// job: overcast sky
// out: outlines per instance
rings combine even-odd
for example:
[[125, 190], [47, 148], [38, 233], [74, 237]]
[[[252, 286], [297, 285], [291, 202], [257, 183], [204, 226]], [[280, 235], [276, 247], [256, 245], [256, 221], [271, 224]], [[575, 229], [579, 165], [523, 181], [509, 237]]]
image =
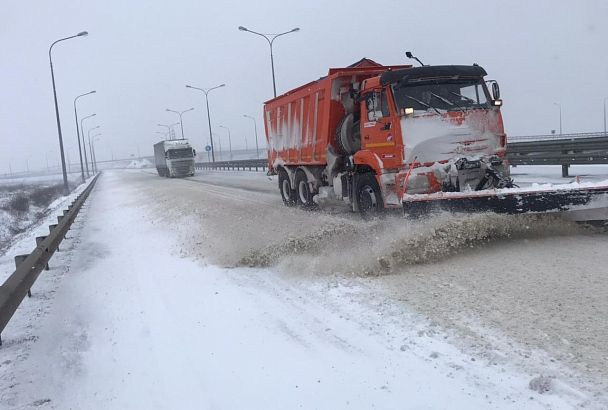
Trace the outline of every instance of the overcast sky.
[[212, 126], [227, 147], [225, 125], [231, 129], [234, 148], [244, 147], [244, 137], [254, 144], [253, 122], [242, 116], [248, 114], [257, 117], [259, 137], [263, 138], [262, 112], [263, 102], [273, 96], [268, 44], [260, 37], [237, 30], [239, 24], [264, 33], [278, 33], [299, 26], [301, 31], [278, 38], [274, 46], [278, 93], [283, 92], [326, 74], [329, 67], [343, 67], [365, 56], [383, 64], [409, 63], [404, 52], [411, 49], [426, 64], [480, 64], [501, 86], [506, 131], [510, 135], [540, 134], [559, 129], [559, 110], [554, 101], [562, 105], [563, 133], [603, 131], [603, 101], [608, 95], [608, 1], [457, 1], [446, 2], [381, 0], [321, 1], [277, 1], [131, 0], [75, 1], [55, 0], [0, 0], [0, 142], [0, 173], [7, 173], [11, 162], [13, 171], [24, 171], [27, 158], [31, 169], [46, 167], [47, 155], [52, 165], [58, 163], [59, 153], [47, 49], [54, 40], [87, 30], [90, 35], [59, 43], [54, 49], [53, 56], [64, 142], [73, 163], [78, 155], [73, 104], [74, 97], [94, 89], [97, 94], [79, 99], [79, 115], [98, 114], [85, 122], [85, 129], [99, 125], [102, 135], [97, 145], [98, 160], [135, 154], [152, 154], [152, 146], [160, 137], [156, 124], [177, 122], [178, 116], [164, 109], [184, 110], [194, 106], [195, 111], [184, 114], [184, 133], [199, 151], [209, 142], [203, 93], [184, 88], [186, 83], [205, 88], [226, 82], [227, 87], [210, 92]]

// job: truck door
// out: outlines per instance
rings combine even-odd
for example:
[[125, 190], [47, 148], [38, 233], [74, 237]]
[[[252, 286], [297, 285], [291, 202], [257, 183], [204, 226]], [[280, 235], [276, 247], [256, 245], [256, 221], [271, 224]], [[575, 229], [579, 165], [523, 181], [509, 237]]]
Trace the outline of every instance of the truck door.
[[365, 95], [364, 102], [362, 109], [361, 123], [362, 149], [372, 151], [380, 157], [384, 164], [384, 168], [389, 168], [398, 167], [400, 160], [398, 144], [400, 140], [397, 133], [399, 132], [398, 121], [392, 116], [386, 91], [382, 89], [372, 91]]

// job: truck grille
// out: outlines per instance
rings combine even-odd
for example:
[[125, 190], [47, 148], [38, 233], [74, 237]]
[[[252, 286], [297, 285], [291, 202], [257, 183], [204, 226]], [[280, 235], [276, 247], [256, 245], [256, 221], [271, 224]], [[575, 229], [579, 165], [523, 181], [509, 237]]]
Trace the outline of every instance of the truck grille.
[[193, 170], [193, 162], [192, 158], [187, 160], [177, 161], [173, 161], [172, 163], [172, 167], [174, 171], [175, 175], [186, 175], [190, 174]]

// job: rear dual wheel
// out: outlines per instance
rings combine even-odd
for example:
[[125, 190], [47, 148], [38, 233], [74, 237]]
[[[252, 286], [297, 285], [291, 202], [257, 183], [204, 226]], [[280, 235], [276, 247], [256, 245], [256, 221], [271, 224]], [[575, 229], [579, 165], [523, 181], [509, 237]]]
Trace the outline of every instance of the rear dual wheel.
[[295, 181], [296, 195], [297, 204], [303, 208], [309, 209], [315, 206], [313, 199], [313, 194], [305, 172], [302, 170], [298, 170], [296, 173]]
[[296, 196], [295, 192], [292, 187], [289, 177], [285, 169], [281, 168], [278, 172], [278, 183], [281, 194], [283, 201], [286, 206], [291, 206], [295, 205], [296, 201]]

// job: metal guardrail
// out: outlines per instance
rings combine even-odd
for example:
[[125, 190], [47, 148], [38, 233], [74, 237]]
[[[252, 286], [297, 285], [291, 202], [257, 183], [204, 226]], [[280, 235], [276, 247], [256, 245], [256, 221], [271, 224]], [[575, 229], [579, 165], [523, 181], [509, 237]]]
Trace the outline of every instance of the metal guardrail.
[[31, 296], [31, 288], [44, 268], [48, 270], [48, 263], [69, 230], [79, 211], [92, 190], [99, 175], [99, 173], [89, 184], [87, 188], [63, 211], [63, 215], [57, 217], [58, 223], [49, 226], [49, 236], [36, 237], [36, 248], [28, 255], [15, 255], [16, 270], [0, 287], [0, 346], [2, 343], [1, 334], [26, 295]]
[[[561, 136], [547, 135], [514, 137], [507, 143], [507, 157], [511, 165], [562, 165], [562, 176], [568, 176], [568, 169], [569, 165], [593, 164], [608, 164], [608, 137], [601, 133], [581, 133], [577, 134], [566, 134]], [[215, 163], [205, 162], [195, 164], [196, 169], [239, 170], [267, 170], [267, 159], [253, 160], [224, 161]]]
[[210, 162], [205, 162], [195, 163], [195, 169], [205, 169], [228, 170], [243, 170], [256, 171], [261, 170], [265, 171], [268, 167], [268, 163], [267, 159], [253, 159], [249, 160], [222, 161]]
[[564, 177], [568, 176], [568, 168], [570, 165], [593, 164], [608, 164], [608, 137], [602, 136], [585, 138], [564, 138], [549, 140], [521, 141], [522, 142], [509, 142], [507, 146], [507, 157], [511, 165], [562, 165], [562, 174]]
[[572, 139], [585, 138], [608, 137], [607, 133], [601, 132], [593, 132], [591, 133], [584, 133], [558, 134], [529, 135], [517, 136], [509, 136], [508, 138], [510, 142], [529, 141], [551, 140]]

